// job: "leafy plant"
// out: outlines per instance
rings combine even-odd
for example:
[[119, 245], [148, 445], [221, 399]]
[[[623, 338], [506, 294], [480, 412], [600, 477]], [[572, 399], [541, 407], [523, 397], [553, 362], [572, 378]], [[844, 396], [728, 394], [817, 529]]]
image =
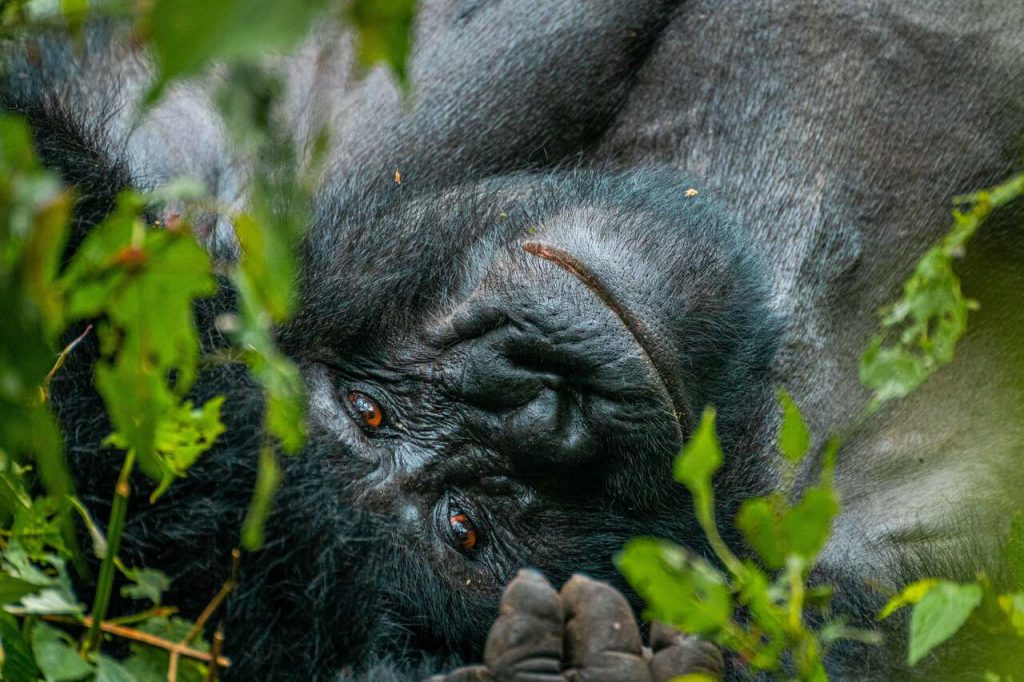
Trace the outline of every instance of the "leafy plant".
[[[826, 680], [822, 659], [831, 644], [841, 639], [875, 640], [874, 634], [847, 627], [841, 619], [829, 617], [829, 589], [807, 585], [809, 571], [828, 538], [838, 505], [832, 485], [833, 460], [838, 442], [830, 441], [819, 485], [808, 488], [799, 499], [791, 502], [792, 489], [744, 501], [737, 517], [737, 526], [762, 563], [740, 559], [723, 541], [714, 519], [713, 477], [724, 458], [715, 431], [715, 412], [709, 408], [704, 414], [700, 427], [675, 461], [675, 477], [691, 492], [698, 521], [724, 571], [679, 545], [660, 539], [640, 538], [630, 541], [615, 560], [629, 583], [647, 602], [646, 616], [667, 622], [689, 633], [701, 635], [735, 653], [753, 669], [804, 680]], [[810, 438], [800, 412], [787, 394], [780, 393], [784, 417], [778, 445], [790, 470], [786, 480], [793, 480], [794, 469], [808, 453]]]
[[967, 210], [953, 210], [954, 227], [939, 243], [927, 251], [903, 286], [903, 296], [881, 312], [881, 331], [871, 341], [860, 362], [860, 382], [874, 392], [867, 409], [872, 413], [890, 400], [906, 396], [922, 384], [936, 370], [952, 361], [957, 343], [966, 331], [968, 311], [977, 308], [977, 303], [963, 296], [953, 262], [963, 255], [965, 247], [991, 212], [1024, 194], [1024, 173], [996, 187], [957, 198], [957, 203]]
[[[210, 258], [194, 239], [187, 219], [154, 226], [142, 219], [147, 206], [198, 198], [195, 188], [184, 182], [149, 195], [126, 191], [111, 214], [92, 229], [67, 265], [62, 267], [74, 196], [36, 158], [26, 125], [13, 116], [0, 116], [0, 298], [6, 302], [0, 334], [0, 679], [24, 682], [39, 680], [209, 680], [229, 662], [222, 656], [223, 634], [218, 630], [208, 643], [203, 631], [236, 584], [240, 553], [236, 551], [223, 587], [194, 622], [181, 617], [162, 599], [171, 582], [160, 570], [125, 565], [118, 556], [135, 467], [154, 481], [152, 504], [212, 447], [225, 428], [220, 419], [223, 396], [198, 404], [188, 397], [198, 371], [199, 347], [192, 304], [217, 289]], [[0, 33], [51, 24], [79, 30], [90, 11], [121, 15], [134, 22], [137, 37], [150, 43], [159, 69], [148, 99], [153, 102], [174, 79], [199, 73], [214, 59], [237, 70], [220, 99], [221, 110], [237, 137], [238, 152], [259, 158], [263, 172], [255, 178], [250, 206], [233, 218], [242, 255], [226, 272], [237, 292], [238, 312], [219, 321], [238, 349], [225, 360], [244, 362], [265, 391], [265, 438], [253, 504], [243, 530], [243, 545], [257, 549], [279, 475], [276, 451], [299, 452], [304, 442], [304, 394], [296, 367], [276, 349], [271, 328], [291, 316], [295, 267], [291, 255], [307, 222], [313, 174], [298, 174], [296, 156], [287, 140], [271, 126], [270, 110], [281, 87], [256, 63], [270, 50], [295, 46], [317, 16], [343, 13], [336, 2], [312, 0], [299, 7], [262, 0], [209, 3], [62, 2], [56, 5], [16, 0], [0, 3]], [[124, 453], [109, 517], [103, 529], [74, 495], [57, 423], [48, 404], [50, 381], [77, 346], [87, 338], [99, 347], [94, 378], [114, 430], [104, 443]], [[352, 2], [350, 9], [363, 55], [404, 69], [413, 2], [393, 3], [396, 11], [379, 15]], [[84, 525], [100, 563], [92, 605], [83, 605], [75, 595], [74, 581], [89, 572], [73, 528], [74, 518]], [[137, 612], [109, 617], [111, 596], [119, 584], [121, 596], [145, 606]], [[128, 655], [118, 661], [102, 649], [110, 637], [129, 642]], [[75, 336], [60, 353], [54, 352], [68, 335]]]
[[[714, 410], [708, 409], [696, 433], [676, 460], [675, 477], [690, 490], [699, 524], [724, 571], [672, 542], [649, 538], [632, 539], [616, 559], [621, 572], [647, 603], [647, 616], [668, 622], [688, 633], [700, 635], [734, 652], [753, 669], [804, 680], [827, 680], [822, 661], [829, 645], [841, 638], [877, 643], [877, 634], [849, 628], [840, 616], [828, 620], [828, 586], [807, 586], [808, 571], [829, 538], [832, 521], [839, 509], [831, 478], [840, 439], [833, 437], [825, 448], [820, 484], [807, 488], [799, 500], [790, 503], [795, 467], [807, 453], [810, 438], [798, 408], [787, 394], [779, 392], [783, 416], [778, 445], [784, 461], [784, 491], [743, 502], [735, 523], [760, 562], [741, 561], [723, 541], [714, 520], [711, 480], [723, 457], [714, 430]], [[860, 363], [860, 381], [874, 392], [864, 413], [872, 414], [889, 401], [906, 396], [953, 358], [956, 346], [966, 329], [968, 312], [978, 305], [964, 297], [952, 264], [992, 211], [1024, 195], [1024, 174], [993, 188], [958, 198], [953, 229], [921, 258], [898, 301], [881, 312], [881, 331], [871, 341]], [[912, 607], [906, 663], [912, 666], [953, 635], [972, 617], [983, 620], [987, 633], [1005, 631], [1024, 636], [1024, 516], [1017, 515], [1003, 556], [1017, 579], [1014, 591], [998, 593], [983, 573], [972, 584], [927, 578], [909, 585], [892, 598], [878, 617], [883, 620], [902, 607]], [[804, 614], [810, 609], [820, 611], [823, 624], [813, 629]]]

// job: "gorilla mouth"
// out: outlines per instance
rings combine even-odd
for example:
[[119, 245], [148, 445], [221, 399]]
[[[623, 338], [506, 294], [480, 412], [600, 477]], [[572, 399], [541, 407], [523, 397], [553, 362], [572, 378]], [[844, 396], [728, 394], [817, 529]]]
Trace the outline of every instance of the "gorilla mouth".
[[670, 399], [676, 423], [682, 427], [682, 419], [687, 418], [689, 414], [682, 397], [675, 375], [670, 370], [672, 364], [663, 347], [658, 341], [658, 335], [614, 295], [595, 273], [577, 258], [567, 251], [556, 246], [538, 241], [528, 241], [522, 245], [523, 251], [553, 263], [575, 277], [600, 299], [603, 304], [617, 317], [628, 330], [650, 364], [656, 377]]

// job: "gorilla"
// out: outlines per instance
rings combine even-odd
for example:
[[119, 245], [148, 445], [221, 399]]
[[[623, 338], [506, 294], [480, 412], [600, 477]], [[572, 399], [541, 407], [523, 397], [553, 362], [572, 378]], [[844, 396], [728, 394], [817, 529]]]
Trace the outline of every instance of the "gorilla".
[[[515, 652], [515, 613], [582, 613], [602, 599], [571, 581], [558, 599], [531, 574], [513, 584], [486, 650], [481, 649], [502, 588], [522, 565], [536, 567], [558, 585], [577, 570], [621, 586], [608, 560], [625, 539], [642, 533], [670, 537], [704, 551], [686, 495], [671, 483], [670, 462], [706, 405], [716, 405], [728, 465], [715, 484], [726, 537], [738, 502], [776, 486], [774, 385], [783, 384], [805, 410], [819, 450], [828, 431], [853, 425], [836, 472], [844, 509], [819, 568], [854, 618], [869, 618], [877, 601], [870, 585], [897, 586], [915, 557], [940, 557], [928, 573], [973, 574], [969, 549], [997, 539], [972, 537], [972, 528], [999, 529], [1021, 501], [1021, 352], [1018, 347], [1021, 238], [996, 223], [965, 264], [965, 288], [983, 303], [957, 361], [913, 397], [863, 422], [855, 362], [877, 324], [874, 310], [892, 298], [919, 254], [945, 231], [950, 194], [999, 180], [1013, 169], [1024, 112], [1024, 7], [992, 1], [971, 8], [952, 4], [825, 1], [753, 6], [710, 0], [581, 3], [437, 0], [422, 7], [411, 71], [417, 101], [408, 111], [397, 86], [383, 71], [351, 83], [345, 39], [328, 31], [279, 64], [290, 80], [281, 122], [305, 146], [321, 122], [330, 125], [333, 147], [303, 247], [302, 296], [297, 317], [278, 331], [280, 346], [301, 365], [310, 393], [311, 443], [288, 467], [263, 550], [247, 559], [226, 616], [235, 679], [331, 679], [340, 674], [402, 679], [485, 658], [494, 676], [530, 673], [502, 668], [503, 646]], [[83, 197], [76, 219], [82, 232], [104, 215], [120, 187], [149, 187], [182, 173], [202, 178], [223, 206], [244, 206], [248, 166], [233, 155], [206, 81], [175, 88], [158, 108], [137, 122], [135, 104], [149, 79], [147, 61], [113, 27], [97, 26], [80, 54], [56, 37], [7, 50], [2, 106], [29, 116], [42, 155]], [[196, 396], [228, 395], [227, 432], [194, 473], [150, 508], [142, 480], [126, 532], [126, 552], [175, 576], [177, 603], [199, 605], [221, 582], [253, 484], [259, 392], [237, 367], [206, 371]], [[108, 430], [89, 385], [90, 354], [77, 354], [52, 388], [83, 493], [100, 509], [112, 486], [111, 458], [98, 445]], [[894, 679], [903, 665], [890, 648], [837, 649], [828, 667], [840, 679]], [[586, 668], [577, 654], [540, 638], [520, 657], [554, 656], [551, 680]], [[233, 304], [228, 287], [198, 310], [208, 352], [224, 344], [213, 320]], [[219, 217], [199, 227], [206, 246], [223, 259], [235, 254], [229, 221]], [[595, 633], [618, 613], [612, 604], [589, 620]], [[652, 632], [654, 649], [672, 637]]]

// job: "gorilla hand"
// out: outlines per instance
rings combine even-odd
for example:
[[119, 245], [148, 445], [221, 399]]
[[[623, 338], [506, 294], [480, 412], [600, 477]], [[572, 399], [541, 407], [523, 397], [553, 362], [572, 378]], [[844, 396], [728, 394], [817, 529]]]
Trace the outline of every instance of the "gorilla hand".
[[502, 597], [499, 616], [491, 628], [484, 651], [484, 665], [461, 668], [449, 674], [431, 678], [430, 682], [468, 682], [472, 681], [517, 682], [663, 682], [684, 674], [702, 673], [712, 679], [721, 679], [723, 668], [722, 654], [711, 644], [694, 639], [660, 623], [654, 623], [651, 630], [651, 650], [643, 647], [638, 626], [626, 599], [611, 586], [580, 575], [573, 576], [558, 594], [538, 572], [523, 569], [507, 587]]

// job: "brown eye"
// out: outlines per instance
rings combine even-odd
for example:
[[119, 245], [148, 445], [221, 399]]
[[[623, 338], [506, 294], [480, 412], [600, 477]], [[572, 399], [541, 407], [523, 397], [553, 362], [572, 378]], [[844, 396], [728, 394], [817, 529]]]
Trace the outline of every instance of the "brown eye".
[[355, 391], [348, 393], [347, 401], [363, 426], [372, 429], [377, 429], [382, 425], [384, 416], [383, 410], [377, 401], [360, 392]]
[[477, 532], [475, 527], [467, 515], [461, 512], [454, 512], [449, 517], [449, 522], [455, 543], [464, 551], [470, 551], [474, 549], [477, 543]]

